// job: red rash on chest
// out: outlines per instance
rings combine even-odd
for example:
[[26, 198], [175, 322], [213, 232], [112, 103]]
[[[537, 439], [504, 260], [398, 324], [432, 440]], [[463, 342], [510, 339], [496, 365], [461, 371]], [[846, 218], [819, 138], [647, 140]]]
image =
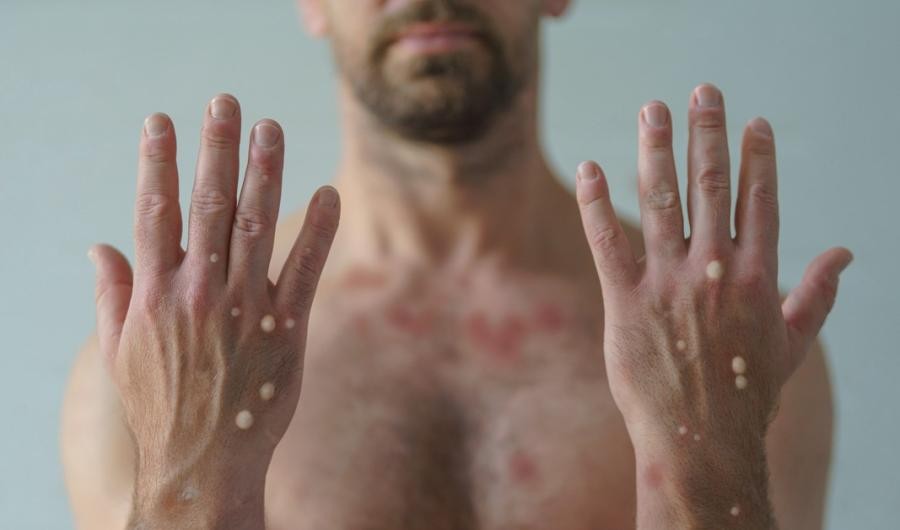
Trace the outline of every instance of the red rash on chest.
[[487, 350], [491, 355], [502, 360], [511, 360], [516, 359], [520, 356], [522, 343], [525, 337], [526, 331], [526, 324], [521, 318], [514, 316], [508, 316], [495, 323], [489, 322], [487, 316], [481, 312], [475, 312], [468, 318], [466, 325], [467, 333], [474, 344]]
[[521, 484], [534, 483], [538, 478], [538, 469], [533, 459], [522, 450], [515, 450], [510, 456], [508, 462], [508, 468], [510, 476], [514, 483]]
[[548, 303], [540, 304], [535, 312], [534, 320], [537, 328], [544, 331], [555, 332], [562, 330], [563, 318], [560, 309], [555, 305]]
[[385, 316], [390, 324], [399, 329], [415, 336], [420, 336], [427, 335], [432, 329], [434, 318], [433, 312], [425, 310], [419, 311], [415, 311], [405, 306], [397, 305], [389, 308]]
[[518, 358], [521, 353], [521, 346], [528, 336], [533, 333], [551, 333], [561, 331], [564, 320], [560, 310], [556, 305], [545, 303], [538, 306], [528, 318], [516, 315], [508, 315], [492, 321], [484, 312], [476, 311], [467, 318], [465, 325], [467, 335], [473, 344], [486, 350], [496, 358], [504, 360], [512, 360]]
[[341, 286], [345, 288], [354, 290], [376, 288], [385, 286], [387, 283], [387, 278], [384, 274], [377, 273], [363, 269], [353, 269], [345, 274], [341, 282]]

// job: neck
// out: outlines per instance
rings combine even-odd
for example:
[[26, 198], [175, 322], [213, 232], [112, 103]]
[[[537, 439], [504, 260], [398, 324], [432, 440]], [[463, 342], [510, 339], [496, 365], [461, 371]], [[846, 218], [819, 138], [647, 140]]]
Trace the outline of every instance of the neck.
[[495, 120], [490, 129], [477, 141], [462, 145], [442, 145], [412, 141], [386, 129], [358, 104], [347, 88], [343, 87], [341, 96], [343, 113], [344, 149], [335, 184], [342, 196], [341, 228], [344, 251], [355, 259], [384, 261], [386, 257], [420, 265], [453, 264], [462, 266], [481, 260], [521, 263], [535, 258], [541, 225], [547, 223], [550, 206], [566, 193], [547, 165], [538, 138], [536, 91], [533, 87], [523, 91], [509, 110]]

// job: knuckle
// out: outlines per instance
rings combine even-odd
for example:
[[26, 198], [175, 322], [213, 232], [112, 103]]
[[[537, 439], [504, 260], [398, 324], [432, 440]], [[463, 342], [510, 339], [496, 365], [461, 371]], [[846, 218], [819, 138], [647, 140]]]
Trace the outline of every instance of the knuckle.
[[268, 152], [260, 154], [255, 152], [250, 161], [250, 168], [251, 172], [257, 175], [260, 180], [267, 182], [281, 174], [281, 159], [273, 154]]
[[321, 241], [330, 242], [334, 236], [336, 226], [334, 220], [323, 216], [317, 216], [310, 226], [313, 237], [317, 240]]
[[646, 147], [661, 154], [665, 155], [670, 152], [672, 140], [672, 134], [671, 129], [667, 127], [662, 128], [646, 129], [643, 130], [642, 135], [643, 141]]
[[243, 235], [244, 237], [257, 238], [267, 233], [272, 224], [271, 217], [269, 213], [262, 209], [250, 207], [242, 207], [237, 211], [234, 221], [234, 228], [237, 233]]
[[749, 141], [748, 148], [748, 152], [752, 155], [766, 159], [774, 159], [776, 153], [774, 140], [770, 138], [764, 138], [756, 137]]
[[661, 187], [655, 187], [648, 190], [645, 194], [644, 200], [647, 207], [651, 210], [664, 212], [673, 210], [680, 206], [679, 196], [678, 193], [670, 189]]
[[167, 304], [168, 294], [160, 282], [151, 282], [151, 285], [145, 285], [138, 294], [135, 295], [134, 299], [137, 311], [146, 315], [159, 315]]
[[174, 152], [166, 146], [159, 142], [149, 142], [143, 146], [142, 157], [149, 165], [157, 166], [163, 166], [174, 162]]
[[771, 186], [761, 183], [754, 183], [749, 189], [749, 193], [751, 201], [760, 206], [769, 210], [778, 210], [778, 203], [777, 194]]
[[700, 167], [697, 173], [697, 177], [696, 181], [699, 189], [706, 194], [714, 195], [729, 194], [730, 186], [729, 177], [724, 169], [717, 164], [709, 164]]
[[207, 314], [210, 310], [212, 303], [212, 296], [209, 290], [198, 285], [194, 285], [184, 290], [183, 299], [183, 303], [189, 314], [198, 316]]
[[202, 142], [205, 147], [215, 150], [231, 150], [237, 147], [238, 141], [232, 134], [223, 127], [219, 127], [212, 125], [207, 125], [203, 127], [202, 135]]
[[831, 277], [824, 275], [811, 279], [812, 286], [824, 302], [826, 306], [827, 311], [830, 311], [833, 307], [836, 299], [838, 287], [838, 279], [835, 277]]
[[771, 288], [771, 282], [768, 274], [765, 268], [760, 265], [754, 265], [749, 267], [738, 276], [737, 281], [741, 292], [753, 294], [768, 292]]
[[725, 121], [724, 116], [720, 109], [706, 109], [702, 110], [698, 110], [695, 116], [694, 123], [694, 127], [698, 132], [705, 133], [710, 133], [717, 134], [724, 133], [725, 125]]
[[151, 219], [163, 219], [174, 213], [178, 208], [176, 199], [168, 195], [161, 192], [147, 191], [139, 194], [136, 199], [135, 207], [136, 213], [139, 217]]
[[589, 242], [592, 247], [602, 254], [610, 254], [615, 251], [619, 241], [620, 235], [618, 231], [612, 227], [597, 227], [590, 232], [589, 238]]
[[207, 215], [212, 214], [221, 214], [227, 212], [233, 203], [233, 199], [226, 193], [220, 189], [214, 188], [198, 188], [193, 194], [191, 200], [191, 204], [196, 213]]

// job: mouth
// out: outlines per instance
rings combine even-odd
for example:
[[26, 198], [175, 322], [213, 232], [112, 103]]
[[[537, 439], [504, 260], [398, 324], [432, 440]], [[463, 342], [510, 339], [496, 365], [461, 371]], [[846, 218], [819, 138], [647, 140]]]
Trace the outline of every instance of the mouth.
[[390, 44], [415, 53], [446, 53], [479, 43], [482, 38], [481, 34], [471, 26], [463, 23], [440, 22], [414, 23], [396, 34]]

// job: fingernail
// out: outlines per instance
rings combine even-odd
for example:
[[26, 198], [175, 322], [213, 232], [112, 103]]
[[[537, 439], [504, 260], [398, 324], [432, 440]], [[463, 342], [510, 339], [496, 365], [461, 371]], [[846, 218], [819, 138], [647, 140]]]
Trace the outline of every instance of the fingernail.
[[697, 88], [695, 94], [698, 106], [707, 108], [718, 107], [721, 103], [721, 99], [719, 91], [715, 88], [709, 85], [704, 85]]
[[263, 147], [272, 147], [278, 142], [280, 135], [278, 128], [268, 123], [260, 123], [255, 127], [254, 138], [255, 143]]
[[213, 118], [218, 119], [227, 119], [232, 117], [235, 115], [237, 108], [234, 102], [228, 97], [221, 96], [213, 99], [210, 104], [210, 113]]
[[757, 134], [771, 138], [773, 136], [773, 132], [771, 126], [768, 121], [760, 117], [755, 119], [751, 121], [750, 125], [752, 130]]
[[149, 137], [158, 137], [164, 134], [168, 129], [168, 121], [164, 114], [155, 113], [145, 119], [144, 130], [145, 128], [145, 134]]
[[321, 205], [327, 207], [333, 207], [337, 204], [338, 198], [336, 191], [333, 188], [327, 187], [322, 189], [319, 194], [318, 200]]
[[578, 168], [577, 175], [578, 179], [584, 181], [589, 181], [596, 180], [600, 175], [599, 168], [595, 163], [588, 161], [581, 163]]
[[854, 257], [853, 253], [848, 250], [848, 256], [845, 260], [843, 264], [841, 266], [839, 272], [843, 272], [853, 261]]
[[644, 108], [644, 112], [645, 121], [652, 127], [657, 128], [664, 127], [668, 121], [668, 116], [665, 107], [659, 104], [651, 104]]

